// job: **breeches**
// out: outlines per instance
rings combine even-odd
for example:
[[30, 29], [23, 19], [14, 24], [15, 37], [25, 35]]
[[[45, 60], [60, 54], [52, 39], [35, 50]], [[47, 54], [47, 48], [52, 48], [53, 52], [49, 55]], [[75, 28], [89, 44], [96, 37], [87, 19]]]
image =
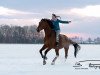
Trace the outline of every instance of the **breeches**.
[[59, 42], [59, 38], [60, 30], [56, 30], [55, 33], [56, 31], [56, 42]]

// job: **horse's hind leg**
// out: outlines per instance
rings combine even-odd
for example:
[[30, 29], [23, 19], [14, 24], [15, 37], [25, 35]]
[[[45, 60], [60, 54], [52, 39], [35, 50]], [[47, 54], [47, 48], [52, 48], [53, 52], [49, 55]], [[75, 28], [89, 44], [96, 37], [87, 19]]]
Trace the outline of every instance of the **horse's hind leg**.
[[65, 60], [66, 60], [68, 56], [68, 52], [69, 46], [65, 46], [67, 47], [64, 47], [65, 51]]
[[40, 52], [42, 58], [44, 58], [44, 56], [42, 52], [44, 50], [47, 48], [46, 45], [42, 45], [44, 46], [40, 49], [39, 53]]
[[59, 56], [59, 49], [55, 49], [56, 55], [56, 56], [53, 60], [51, 64], [52, 65], [56, 64], [55, 63], [55, 62]]

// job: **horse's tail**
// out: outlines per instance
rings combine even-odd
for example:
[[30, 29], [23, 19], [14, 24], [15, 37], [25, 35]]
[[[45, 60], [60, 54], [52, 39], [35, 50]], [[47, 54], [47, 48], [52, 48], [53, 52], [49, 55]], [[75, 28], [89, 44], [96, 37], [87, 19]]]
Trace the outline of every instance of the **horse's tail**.
[[81, 47], [76, 43], [74, 44], [73, 45], [75, 50], [74, 53], [75, 59], [77, 55], [77, 54]]
[[74, 53], [75, 58], [76, 58], [78, 51], [82, 48], [77, 44], [79, 43], [74, 42], [71, 40], [70, 39], [70, 43], [73, 44], [75, 50]]

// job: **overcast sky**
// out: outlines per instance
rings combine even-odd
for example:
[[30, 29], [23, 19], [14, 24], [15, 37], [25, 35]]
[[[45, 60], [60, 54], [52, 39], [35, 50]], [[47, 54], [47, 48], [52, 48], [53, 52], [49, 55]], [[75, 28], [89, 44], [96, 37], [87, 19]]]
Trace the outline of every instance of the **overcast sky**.
[[37, 24], [38, 26], [38, 22], [43, 18], [51, 18], [51, 14], [54, 13], [60, 16], [62, 20], [70, 20], [73, 22], [69, 24], [60, 24], [61, 29], [61, 33], [66, 34], [69, 36], [75, 36], [73, 35], [81, 36], [86, 38], [87, 37], [95, 37], [100, 36], [100, 0], [0, 0], [0, 24], [13, 24], [17, 25], [17, 24], [22, 26], [25, 25], [30, 25]]

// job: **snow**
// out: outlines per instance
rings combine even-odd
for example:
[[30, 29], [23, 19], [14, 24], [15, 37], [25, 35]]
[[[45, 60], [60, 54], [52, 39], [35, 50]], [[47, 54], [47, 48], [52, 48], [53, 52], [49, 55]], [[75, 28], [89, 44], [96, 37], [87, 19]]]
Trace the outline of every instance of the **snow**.
[[[72, 46], [70, 46], [68, 54], [68, 57], [66, 61], [65, 60], [64, 55], [64, 51], [62, 48], [60, 51], [60, 55], [55, 64], [56, 65], [51, 65], [51, 62], [55, 56], [55, 53], [53, 49], [47, 54], [48, 60], [47, 59], [47, 63], [46, 65], [42, 65], [43, 63], [42, 64], [42, 59], [39, 53], [39, 51], [42, 46], [42, 44], [0, 44], [0, 75], [85, 75], [83, 74], [90, 75], [88, 74], [95, 75], [93, 74], [98, 75], [99, 75], [100, 71], [100, 69], [96, 68], [98, 69], [90, 68], [88, 67], [90, 69], [74, 69], [76, 68], [72, 66], [74, 66], [76, 62], [86, 60], [99, 60], [100, 58], [100, 45], [79, 45], [81, 46], [81, 50], [79, 52], [76, 59], [74, 56], [74, 47]], [[88, 63], [89, 65], [90, 61], [88, 62], [82, 62], [83, 67], [87, 67]], [[100, 63], [100, 61], [96, 62], [92, 62], [95, 63]]]

